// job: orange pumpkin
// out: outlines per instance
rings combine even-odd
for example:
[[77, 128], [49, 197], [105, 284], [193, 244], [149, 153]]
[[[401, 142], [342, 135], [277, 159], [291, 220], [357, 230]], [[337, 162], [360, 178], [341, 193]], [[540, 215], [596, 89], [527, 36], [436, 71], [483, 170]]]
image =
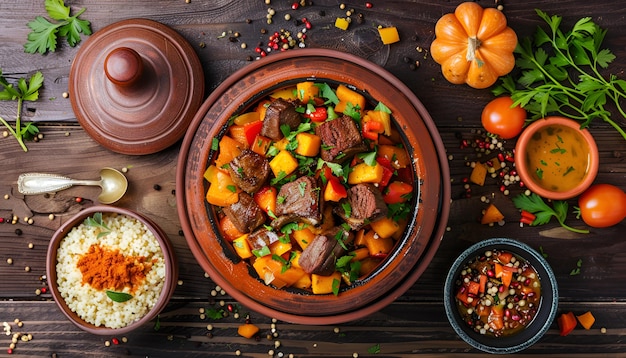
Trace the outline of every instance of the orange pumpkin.
[[483, 8], [475, 2], [464, 2], [457, 6], [454, 13], [446, 14], [438, 20], [435, 29], [435, 39], [431, 45], [431, 54], [433, 59], [442, 66], [442, 72], [445, 78], [452, 83], [457, 84], [467, 83], [471, 87], [481, 89], [489, 87], [497, 81], [498, 77], [508, 74], [513, 69], [515, 62], [513, 52], [517, 44], [517, 36], [513, 29], [507, 26], [506, 18], [502, 12], [493, 8]]

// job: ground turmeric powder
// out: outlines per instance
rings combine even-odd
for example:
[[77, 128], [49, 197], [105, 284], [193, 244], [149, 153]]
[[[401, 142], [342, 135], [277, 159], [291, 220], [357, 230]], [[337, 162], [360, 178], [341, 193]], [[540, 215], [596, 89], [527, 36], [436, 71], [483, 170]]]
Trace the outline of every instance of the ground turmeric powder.
[[114, 250], [94, 244], [90, 246], [89, 250], [78, 260], [77, 265], [82, 274], [82, 284], [86, 283], [95, 289], [100, 290], [106, 289], [109, 290], [121, 291], [128, 286], [132, 294], [136, 286], [141, 284], [153, 265], [149, 262], [145, 262], [146, 258], [142, 256], [125, 256], [119, 250], [115, 249]]

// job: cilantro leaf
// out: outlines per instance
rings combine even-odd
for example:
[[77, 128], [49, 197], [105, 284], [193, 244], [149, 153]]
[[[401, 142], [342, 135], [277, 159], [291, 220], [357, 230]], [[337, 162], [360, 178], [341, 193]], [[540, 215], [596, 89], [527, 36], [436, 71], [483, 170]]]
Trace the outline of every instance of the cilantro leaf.
[[531, 226], [541, 225], [549, 223], [552, 217], [555, 217], [561, 226], [568, 230], [578, 233], [589, 233], [588, 230], [574, 228], [567, 225], [565, 223], [568, 211], [568, 203], [565, 201], [556, 200], [552, 202], [552, 207], [545, 203], [541, 197], [534, 193], [529, 194], [531, 195], [520, 194], [512, 199], [513, 203], [518, 209], [527, 211], [537, 216], [531, 224]]
[[17, 114], [15, 120], [15, 128], [7, 122], [4, 118], [0, 117], [0, 121], [16, 139], [25, 153], [28, 150], [24, 142], [25, 139], [31, 139], [39, 130], [34, 123], [28, 123], [22, 127], [21, 117], [23, 101], [36, 101], [39, 97], [39, 89], [43, 86], [44, 78], [41, 72], [37, 72], [31, 76], [29, 80], [22, 78], [18, 79], [17, 88], [10, 84], [2, 75], [2, 71], [0, 68], [0, 87], [3, 88], [0, 92], [0, 100], [17, 100]]
[[48, 52], [55, 52], [57, 48], [57, 41], [58, 37], [65, 37], [69, 45], [73, 47], [81, 41], [80, 34], [91, 35], [92, 32], [89, 21], [77, 18], [86, 10], [84, 8], [80, 9], [74, 16], [70, 16], [70, 7], [65, 5], [63, 0], [45, 0], [44, 6], [49, 16], [54, 22], [48, 20], [41, 16], [37, 16], [34, 20], [30, 21], [27, 25], [32, 31], [27, 35], [27, 41], [24, 45], [25, 52], [30, 53], [37, 53], [44, 54]]

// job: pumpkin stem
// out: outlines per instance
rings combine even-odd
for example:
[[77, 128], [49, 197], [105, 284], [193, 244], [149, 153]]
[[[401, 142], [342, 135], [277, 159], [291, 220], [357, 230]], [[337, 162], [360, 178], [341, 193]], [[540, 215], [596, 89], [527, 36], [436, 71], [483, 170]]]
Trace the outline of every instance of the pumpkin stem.
[[470, 62], [476, 60], [476, 52], [480, 46], [481, 42], [478, 38], [474, 37], [468, 37], [468, 43], [466, 56], [466, 60]]

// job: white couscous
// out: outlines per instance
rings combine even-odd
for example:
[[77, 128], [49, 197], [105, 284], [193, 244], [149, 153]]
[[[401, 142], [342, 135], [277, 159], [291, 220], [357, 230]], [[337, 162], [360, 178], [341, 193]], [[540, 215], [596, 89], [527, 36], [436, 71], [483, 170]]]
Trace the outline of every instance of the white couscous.
[[[98, 213], [94, 216], [102, 225], [84, 222], [72, 229], [61, 242], [57, 252], [57, 263], [56, 268], [58, 290], [69, 308], [84, 320], [97, 326], [104, 326], [110, 328], [122, 328], [140, 319], [154, 307], [162, 291], [165, 279], [165, 267], [164, 256], [158, 241], [150, 230], [140, 221], [122, 214], [107, 213], [103, 214]], [[128, 276], [127, 270], [134, 271], [132, 281], [124, 281], [116, 277], [103, 277], [99, 274], [89, 277], [88, 269], [98, 269], [110, 276], [114, 276], [118, 273]], [[129, 299], [123, 302], [118, 302], [107, 295], [107, 291], [125, 294]], [[120, 257], [126, 266], [120, 263]], [[111, 286], [111, 282], [118, 283]]]

